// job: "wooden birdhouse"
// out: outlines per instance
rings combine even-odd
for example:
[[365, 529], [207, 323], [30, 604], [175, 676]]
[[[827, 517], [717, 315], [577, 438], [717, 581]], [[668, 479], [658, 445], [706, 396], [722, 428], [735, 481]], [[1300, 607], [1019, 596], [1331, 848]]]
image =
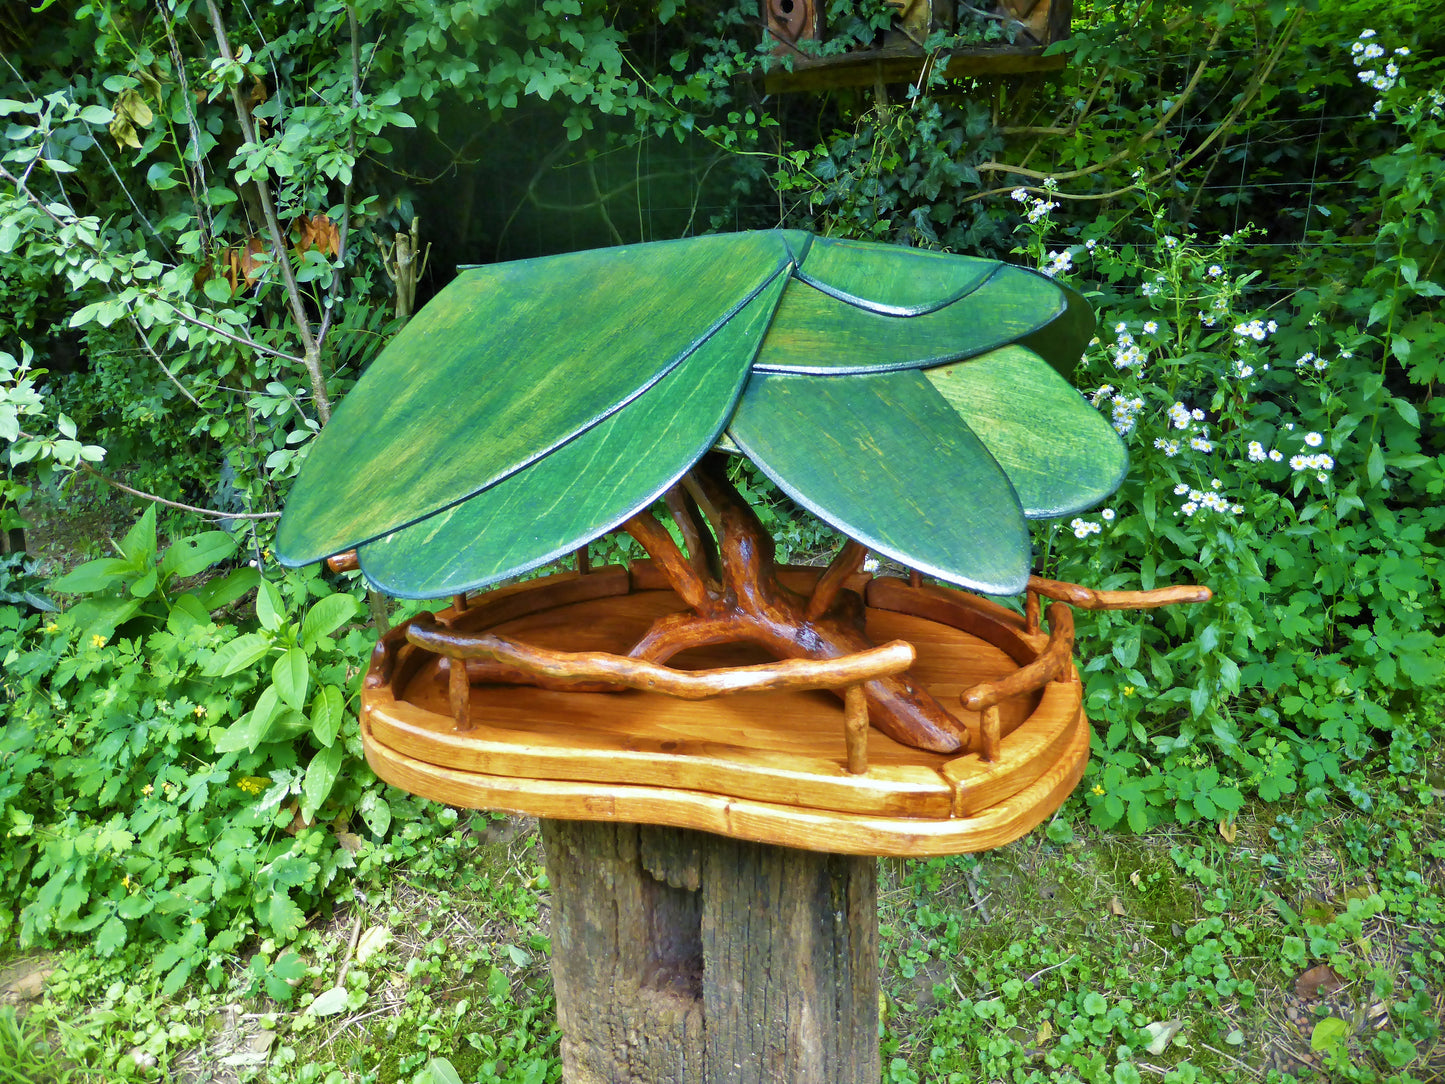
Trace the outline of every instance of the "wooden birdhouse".
[[[788, 60], [763, 77], [768, 93], [817, 90], [916, 81], [927, 65], [946, 61], [949, 77], [1017, 74], [1061, 69], [1064, 57], [1043, 55], [1050, 45], [1069, 36], [1074, 0], [996, 0], [981, 7], [949, 0], [888, 0], [895, 13], [892, 26], [867, 45], [841, 54], [823, 55], [818, 48], [829, 39], [820, 0], [761, 0], [765, 34], [774, 56]], [[926, 43], [940, 32], [946, 35], [942, 49], [929, 50]]]

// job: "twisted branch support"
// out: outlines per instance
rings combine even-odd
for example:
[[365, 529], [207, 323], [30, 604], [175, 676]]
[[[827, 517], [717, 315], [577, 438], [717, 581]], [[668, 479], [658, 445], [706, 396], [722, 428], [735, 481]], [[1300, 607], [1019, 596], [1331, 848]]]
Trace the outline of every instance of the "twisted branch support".
[[[780, 658], [832, 659], [874, 648], [863, 631], [864, 609], [861, 596], [843, 587], [867, 553], [857, 542], [847, 542], [819, 580], [810, 599], [785, 588], [775, 577], [774, 543], [752, 510], [727, 480], [721, 464], [710, 458], [692, 472], [683, 485], [691, 506], [680, 492], [669, 504], [685, 539], [696, 538], [700, 553], [685, 556], [669, 534], [647, 510], [633, 517], [623, 527], [646, 549], [671, 586], [692, 612], [660, 617], [629, 654], [634, 658], [661, 664], [683, 650], [717, 643], [743, 641], [755, 642]], [[913, 747], [944, 753], [966, 750], [971, 738], [964, 726], [926, 691], [902, 674], [868, 680], [862, 687], [868, 722], [890, 737]], [[714, 575], [703, 528], [693, 516], [693, 506], [709, 519], [719, 546], [719, 564]], [[849, 713], [855, 727], [862, 716], [856, 695]]]

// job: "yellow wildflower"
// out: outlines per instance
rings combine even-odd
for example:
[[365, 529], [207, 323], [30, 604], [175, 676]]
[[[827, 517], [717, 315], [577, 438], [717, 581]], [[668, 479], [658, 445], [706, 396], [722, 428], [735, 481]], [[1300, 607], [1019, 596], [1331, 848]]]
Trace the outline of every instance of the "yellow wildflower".
[[1092, 793], [1097, 796], [1101, 796], [1106, 793], [1104, 788], [1099, 784], [1095, 784], [1092, 789]]
[[147, 782], [142, 788], [142, 794], [145, 796], [150, 796], [153, 792], [153, 786]]
[[1136, 691], [1134, 686], [1127, 684], [1121, 687], [1121, 692], [1123, 696], [1130, 697], [1134, 695]]
[[91, 641], [92, 646], [98, 648], [103, 646], [106, 642], [106, 638], [99, 634], [93, 634]]
[[59, 627], [56, 623], [52, 622], [46, 625], [44, 631], [48, 634], [52, 634], [59, 631]]
[[194, 713], [197, 718], [204, 718], [207, 714], [207, 709], [201, 705], [197, 705], [194, 709]]

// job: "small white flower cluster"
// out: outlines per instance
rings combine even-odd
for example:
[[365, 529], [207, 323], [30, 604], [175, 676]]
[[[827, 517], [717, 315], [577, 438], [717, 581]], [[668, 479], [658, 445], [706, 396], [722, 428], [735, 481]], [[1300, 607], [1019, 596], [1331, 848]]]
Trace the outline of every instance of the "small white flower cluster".
[[1218, 323], [1216, 314], [1226, 311], [1228, 307], [1228, 301], [1221, 297], [1214, 300], [1210, 312], [1200, 311], [1198, 315], [1203, 326], [1212, 328]]
[[1234, 358], [1233, 363], [1236, 377], [1240, 379], [1246, 379], [1254, 375], [1256, 369], [1251, 365], [1247, 364], [1242, 358]]
[[1113, 396], [1116, 390], [1114, 386], [1110, 384], [1106, 384], [1097, 389], [1090, 398], [1090, 404], [1095, 407], [1099, 407], [1102, 402], [1109, 401]]
[[1177, 429], [1189, 429], [1192, 422], [1202, 421], [1205, 416], [1203, 411], [1198, 408], [1191, 409], [1181, 402], [1176, 401], [1168, 410], [1168, 414], [1173, 427]]
[[1116, 341], [1113, 347], [1113, 360], [1116, 368], [1121, 370], [1136, 369], [1142, 372], [1148, 356], [1138, 345], [1124, 323], [1121, 322], [1115, 325]]
[[1295, 361], [1295, 368], [1303, 372], [1312, 369], [1317, 372], [1322, 372], [1328, 369], [1330, 363], [1325, 359], [1311, 352], [1307, 352]]
[[1086, 537], [1091, 534], [1098, 533], [1102, 530], [1100, 523], [1086, 520], [1077, 517], [1071, 521], [1070, 525], [1076, 537], [1081, 539]]
[[1297, 472], [1311, 470], [1315, 471], [1317, 480], [1322, 483], [1328, 480], [1328, 472], [1334, 467], [1334, 462], [1331, 456], [1325, 453], [1318, 453], [1313, 455], [1296, 454], [1290, 458], [1290, 467]]
[[1154, 447], [1159, 450], [1163, 451], [1166, 456], [1171, 458], [1177, 455], [1180, 449], [1180, 444], [1178, 440], [1162, 438], [1156, 438], [1154, 442]]
[[1147, 282], [1141, 285], [1141, 292], [1144, 297], [1155, 297], [1161, 292], [1161, 288], [1157, 283]]
[[1217, 478], [1211, 480], [1209, 492], [1194, 489], [1185, 483], [1176, 484], [1173, 494], [1186, 498], [1176, 513], [1191, 517], [1202, 510], [1231, 514], [1237, 516], [1244, 512], [1244, 506], [1238, 502], [1232, 503], [1221, 493], [1222, 484]]
[[[1052, 200], [1035, 199], [1026, 213], [1027, 222], [1035, 223], [1058, 207], [1058, 203]], [[1011, 192], [1011, 198], [1021, 203], [1030, 202], [1029, 192], [1021, 186]], [[1051, 177], [1043, 182], [1046, 189], [1051, 191], [1057, 186]]]
[[1267, 460], [1277, 462], [1283, 460], [1283, 453], [1276, 449], [1269, 449], [1267, 452], [1259, 441], [1249, 441], [1247, 448], [1247, 455], [1250, 460], [1256, 462], [1263, 462]]
[[1113, 398], [1112, 417], [1112, 423], [1117, 432], [1122, 436], [1132, 433], [1136, 426], [1138, 413], [1145, 405], [1144, 400], [1138, 397], [1126, 398], [1116, 394]]
[[1210, 278], [1216, 278], [1223, 274], [1223, 269], [1221, 265], [1213, 264], [1207, 270], [1207, 276]]
[[1246, 323], [1242, 322], [1234, 327], [1234, 334], [1240, 337], [1252, 339], [1257, 342], [1262, 342], [1267, 336], [1277, 331], [1277, 323], [1272, 320], [1265, 322], [1255, 319]]
[[1051, 278], [1060, 273], [1067, 272], [1072, 267], [1072, 254], [1067, 250], [1061, 251], [1050, 251], [1048, 255], [1050, 261], [1048, 265], [1042, 269], [1042, 273]]
[[1171, 250], [1177, 247], [1179, 243], [1178, 239], [1172, 236], [1166, 236], [1162, 239], [1166, 247]]
[[1148, 320], [1143, 325], [1142, 329], [1145, 334], [1152, 335], [1157, 334], [1159, 329], [1158, 323], [1153, 320]]
[[[1357, 69], [1357, 78], [1363, 83], [1381, 94], [1388, 92], [1397, 85], [1400, 73], [1398, 65], [1394, 59], [1388, 59], [1382, 70], [1362, 66], [1386, 56], [1386, 49], [1373, 40], [1375, 36], [1374, 29], [1364, 29], [1351, 47], [1352, 60]], [[1394, 56], [1402, 58], [1411, 55], [1407, 46], [1394, 49]], [[1371, 116], [1377, 116], [1383, 107], [1383, 100], [1377, 100], [1372, 107]]]

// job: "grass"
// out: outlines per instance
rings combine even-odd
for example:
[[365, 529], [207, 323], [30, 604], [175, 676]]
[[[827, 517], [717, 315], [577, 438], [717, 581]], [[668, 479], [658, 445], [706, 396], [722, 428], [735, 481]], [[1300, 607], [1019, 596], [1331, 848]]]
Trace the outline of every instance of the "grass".
[[[1301, 839], [1273, 839], [1278, 810], [1259, 809], [1241, 819], [1233, 843], [1211, 830], [1167, 829], [1136, 836], [1054, 827], [1055, 843], [1042, 831], [997, 852], [922, 861], [883, 860], [880, 887], [885, 1082], [1062, 1081], [1395, 1081], [1445, 1079], [1440, 980], [1442, 863], [1418, 848], [1415, 863], [1386, 847], [1364, 863], [1350, 858], [1364, 814], [1322, 816]], [[541, 853], [530, 821], [467, 816], [395, 858], [387, 878], [306, 932], [294, 949], [307, 965], [289, 1004], [275, 1002], [247, 978], [257, 957], [236, 966], [228, 990], [244, 992], [239, 1009], [199, 1041], [162, 1048], [157, 1070], [130, 1069], [133, 1078], [221, 1082], [255, 1080], [307, 1084], [432, 1084], [429, 1066], [444, 1057], [462, 1082], [540, 1084], [561, 1079], [547, 960], [547, 893]], [[149, 1005], [157, 1027], [180, 1033], [207, 999]], [[264, 1059], [240, 1066], [219, 1035], [268, 1032]], [[314, 998], [339, 982], [351, 995], [345, 1010], [318, 1016]], [[1439, 840], [1439, 818], [1417, 826], [1417, 842]], [[1331, 977], [1320, 987], [1296, 980], [1320, 967]], [[264, 943], [249, 950], [274, 961], [278, 950]]]
[[43, 1026], [18, 1015], [13, 1006], [0, 1006], [0, 1084], [68, 1084], [86, 1079], [76, 1068], [64, 1060], [50, 1045]]

